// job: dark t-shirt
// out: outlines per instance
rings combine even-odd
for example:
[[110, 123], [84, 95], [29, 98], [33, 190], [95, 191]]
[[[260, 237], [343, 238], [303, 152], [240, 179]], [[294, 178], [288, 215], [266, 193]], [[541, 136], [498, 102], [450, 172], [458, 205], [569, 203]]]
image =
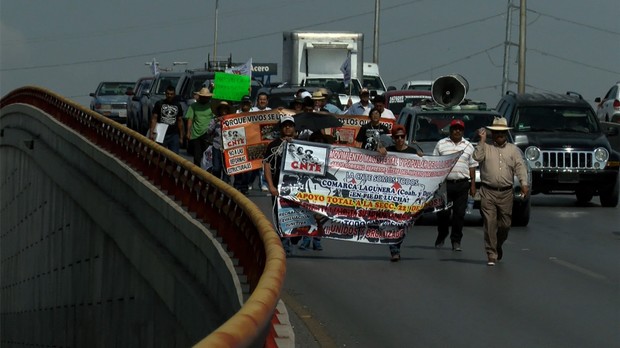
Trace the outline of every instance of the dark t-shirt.
[[376, 142], [378, 141], [380, 136], [386, 134], [390, 134], [386, 125], [380, 124], [376, 126], [372, 126], [370, 122], [361, 127], [357, 135], [355, 140], [362, 143], [361, 148], [363, 149], [376, 150], [377, 144]]
[[272, 181], [275, 187], [279, 182], [280, 171], [283, 158], [282, 145], [283, 141], [281, 138], [275, 140], [268, 144], [263, 157], [263, 161], [270, 164], [272, 176]]
[[388, 147], [385, 149], [389, 152], [392, 152], [407, 153], [417, 154], [417, 152], [415, 148], [408, 146], [405, 149], [401, 150], [397, 150], [395, 146], [393, 145]]
[[152, 113], [158, 115], [157, 120], [158, 123], [164, 123], [170, 125], [166, 131], [166, 135], [174, 134], [178, 134], [179, 130], [177, 126], [177, 120], [183, 117], [182, 107], [178, 101], [174, 100], [169, 103], [165, 100], [160, 100], [155, 103]]

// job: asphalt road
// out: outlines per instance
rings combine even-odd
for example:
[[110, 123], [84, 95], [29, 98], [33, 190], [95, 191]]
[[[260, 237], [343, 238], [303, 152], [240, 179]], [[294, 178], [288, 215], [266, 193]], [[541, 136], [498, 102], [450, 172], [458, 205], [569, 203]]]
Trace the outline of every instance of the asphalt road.
[[[447, 248], [438, 250], [433, 247], [437, 228], [432, 217], [415, 226], [403, 244], [401, 262], [390, 263], [388, 247], [323, 239], [324, 251], [296, 251], [287, 264], [287, 276], [282, 297], [287, 306], [296, 333], [296, 347], [613, 347], [619, 347], [620, 337], [620, 208], [601, 208], [597, 197], [588, 205], [578, 206], [574, 197], [566, 195], [556, 196], [537, 195], [532, 198], [532, 218], [528, 227], [512, 229], [504, 249], [504, 259], [494, 267], [487, 267], [479, 213], [469, 216], [464, 232], [463, 252], [454, 252]], [[260, 191], [251, 191], [250, 197], [270, 217], [270, 198]]]

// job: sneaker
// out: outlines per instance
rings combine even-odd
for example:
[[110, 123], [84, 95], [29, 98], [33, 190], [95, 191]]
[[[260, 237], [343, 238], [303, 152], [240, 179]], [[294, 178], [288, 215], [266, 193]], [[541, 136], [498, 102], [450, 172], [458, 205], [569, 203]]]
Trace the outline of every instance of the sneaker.
[[313, 249], [317, 251], [322, 251], [323, 249], [321, 244], [320, 243], [316, 243], [313, 245]]
[[461, 244], [457, 242], [453, 242], [452, 245], [452, 250], [455, 251], [462, 251], [462, 249], [460, 245]]
[[495, 266], [496, 262], [496, 260], [491, 258], [489, 258], [487, 264], [487, 266]]
[[498, 246], [497, 249], [497, 259], [498, 261], [502, 259], [503, 255], [503, 251], [502, 246]]
[[269, 191], [269, 188], [265, 185], [264, 184], [261, 188], [262, 191], [267, 192]]
[[438, 249], [443, 247], [445, 240], [441, 240], [437, 239], [435, 242], [435, 248], [437, 248]]
[[400, 259], [400, 254], [398, 253], [393, 253], [392, 255], [391, 253], [391, 257], [390, 261], [393, 262], [398, 262]]

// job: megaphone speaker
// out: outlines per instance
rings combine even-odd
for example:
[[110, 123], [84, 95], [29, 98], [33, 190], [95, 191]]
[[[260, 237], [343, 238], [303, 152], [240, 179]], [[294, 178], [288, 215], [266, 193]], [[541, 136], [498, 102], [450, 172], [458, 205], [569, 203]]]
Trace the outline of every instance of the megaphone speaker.
[[460, 104], [465, 98], [468, 91], [469, 85], [467, 81], [463, 76], [456, 74], [448, 75], [437, 78], [433, 83], [431, 89], [432, 98], [436, 103], [445, 107], [451, 107]]

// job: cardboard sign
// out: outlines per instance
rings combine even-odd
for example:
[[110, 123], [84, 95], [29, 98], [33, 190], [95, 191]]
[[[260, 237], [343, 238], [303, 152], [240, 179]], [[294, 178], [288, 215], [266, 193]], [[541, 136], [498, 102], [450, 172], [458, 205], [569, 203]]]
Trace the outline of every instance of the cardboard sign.
[[244, 95], [250, 95], [250, 77], [246, 75], [231, 74], [219, 72], [215, 72], [215, 85], [213, 98], [215, 99], [233, 101], [240, 101]]

